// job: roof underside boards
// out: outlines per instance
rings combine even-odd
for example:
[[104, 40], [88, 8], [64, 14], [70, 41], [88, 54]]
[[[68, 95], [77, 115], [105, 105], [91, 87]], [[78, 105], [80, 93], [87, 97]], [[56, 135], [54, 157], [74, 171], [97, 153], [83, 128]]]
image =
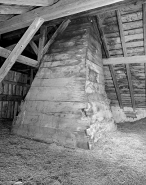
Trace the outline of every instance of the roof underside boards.
[[[125, 49], [127, 53], [127, 57], [145, 55], [144, 44], [143, 11], [143, 6], [140, 2], [136, 4], [132, 4], [129, 6], [125, 6], [124, 8], [120, 8], [119, 11], [121, 18], [123, 33], [123, 37], [125, 44]], [[121, 31], [118, 18], [117, 11], [110, 11], [110, 12], [99, 14], [98, 17], [100, 20], [101, 28], [105, 37], [110, 58], [120, 57], [124, 57], [124, 50], [122, 42]], [[133, 91], [133, 96], [135, 103], [135, 107], [146, 107], [145, 76], [144, 63], [136, 64], [129, 64], [132, 85]], [[119, 65], [114, 65], [114, 69], [121, 96], [123, 106], [128, 106], [132, 107], [132, 96], [129, 89], [129, 85], [127, 72], [125, 64], [117, 64]], [[109, 67], [108, 65], [104, 66], [106, 85], [106, 91], [108, 95], [111, 100], [111, 105], [117, 105], [119, 104], [115, 88]]]
[[[17, 29], [26, 27], [30, 24], [32, 19], [36, 16], [45, 16], [46, 20], [51, 22], [46, 23], [48, 24], [53, 23], [57, 25], [65, 18], [59, 19], [56, 18], [64, 17], [70, 15], [74, 15], [69, 18], [76, 17], [76, 13], [82, 12], [81, 14], [77, 14], [77, 16], [97, 16], [98, 20], [100, 23], [100, 28], [98, 29], [102, 31], [102, 42], [106, 41], [105, 43], [108, 53], [106, 57], [115, 58], [138, 56], [145, 56], [146, 52], [144, 37], [146, 34], [145, 28], [146, 24], [144, 24], [146, 18], [143, 12], [145, 8], [143, 4], [146, 1], [142, 0], [127, 0], [119, 2], [117, 0], [107, 0], [105, 4], [100, 0], [97, 6], [97, 0], [86, 1], [80, 0], [35, 0], [0, 0], [0, 21], [1, 25], [0, 29], [0, 33], [5, 33], [7, 34], [2, 34], [2, 38], [5, 42], [7, 35], [9, 41], [14, 37], [22, 36], [26, 29], [19, 30]], [[104, 66], [106, 91], [108, 96], [111, 100], [112, 105], [128, 106], [133, 107], [133, 99], [134, 101], [135, 107], [146, 107], [146, 97], [145, 86], [146, 82], [145, 73], [146, 69], [145, 64], [140, 62], [138, 63], [129, 64], [128, 70], [125, 64], [119, 64], [110, 66], [106, 65]], [[111, 5], [99, 8], [100, 4], [102, 5]], [[115, 2], [118, 2], [116, 6], [111, 4]], [[131, 87], [129, 90], [129, 80], [131, 83]], [[106, 55], [103, 51], [103, 58]], [[129, 75], [126, 74], [129, 70]], [[61, 2], [65, 3], [63, 6]], [[133, 5], [129, 3], [134, 2]], [[121, 17], [119, 19], [118, 13]], [[14, 31], [10, 33], [8, 32], [14, 30]], [[124, 53], [124, 52], [126, 52], [126, 57]], [[65, 7], [65, 10], [62, 8]], [[60, 15], [58, 12], [59, 9]], [[85, 12], [83, 11], [88, 10]]]

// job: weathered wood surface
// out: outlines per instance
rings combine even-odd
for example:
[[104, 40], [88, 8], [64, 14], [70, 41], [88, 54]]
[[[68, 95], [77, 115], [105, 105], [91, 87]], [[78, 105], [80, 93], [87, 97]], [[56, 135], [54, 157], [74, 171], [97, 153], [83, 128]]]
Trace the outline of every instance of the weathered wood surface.
[[3, 33], [9, 32], [13, 30], [19, 29], [27, 26], [30, 25], [33, 20], [37, 17], [42, 17], [46, 21], [53, 20], [58, 18], [67, 16], [86, 11], [87, 10], [91, 10], [95, 8], [97, 8], [114, 3], [119, 2], [119, 0], [109, 0], [105, 2], [104, 2], [100, 0], [97, 4], [96, 0], [92, 0], [88, 1], [87, 0], [83, 2], [82, 0], [78, 0], [73, 1], [67, 1], [69, 2], [64, 1], [59, 2], [52, 7], [54, 8], [48, 6], [47, 8], [42, 7], [31, 11], [22, 16], [17, 16], [6, 22], [5, 24], [1, 25], [0, 33], [2, 34]]
[[85, 85], [85, 78], [79, 78], [75, 77], [77, 78], [59, 78], [49, 79], [45, 79], [35, 78], [32, 84], [32, 87], [63, 87], [70, 88], [68, 87], [72, 88], [76, 86], [76, 84], [78, 84], [84, 87]]
[[[29, 58], [22, 55], [18, 56], [18, 58], [16, 62], [17, 62], [27, 65], [34, 67], [36, 67], [38, 63], [37, 61]], [[12, 52], [7, 49], [0, 47], [0, 56], [5, 57], [3, 58], [7, 58], [10, 54]]]
[[25, 5], [29, 6], [27, 5], [32, 6], [48, 6], [54, 4], [55, 1], [53, 0], [30, 0], [32, 1], [28, 0], [23, 1], [25, 0], [0, 0], [0, 3], [4, 4], [13, 5], [23, 5], [27, 6]]
[[[118, 81], [119, 87], [122, 94], [126, 93], [128, 95], [129, 91], [125, 66], [122, 64], [130, 64], [131, 78], [133, 85], [133, 89], [135, 102], [135, 106], [138, 107], [145, 105], [145, 99], [142, 104], [143, 99], [143, 95], [139, 98], [139, 102], [134, 95], [140, 94], [144, 94], [145, 90], [145, 82], [144, 84], [145, 76], [144, 66], [145, 60], [145, 55], [144, 42], [145, 38], [144, 34], [145, 30], [144, 27], [145, 25], [143, 5], [140, 3], [135, 4], [131, 4], [130, 6], [126, 6], [122, 8], [119, 7], [119, 11], [121, 15], [121, 20], [123, 27], [123, 38], [125, 41], [125, 46], [127, 54], [126, 58], [123, 57], [122, 43], [120, 37], [120, 30], [118, 24], [118, 18], [116, 15], [116, 11], [105, 12], [98, 15], [99, 18], [102, 25], [103, 35], [105, 38], [109, 49], [109, 53], [111, 58], [103, 60], [103, 64], [108, 64], [107, 65], [111, 64], [115, 65], [114, 68], [116, 71], [116, 77]], [[104, 66], [105, 74], [105, 81], [107, 93], [110, 97], [110, 93], [115, 92], [112, 80], [111, 75], [107, 66]], [[125, 99], [121, 98], [124, 105], [131, 105], [129, 102], [130, 99]], [[113, 104], [117, 104], [117, 98], [115, 94], [111, 102]], [[107, 63], [105, 61], [113, 61]], [[127, 104], [126, 103], [127, 100]]]
[[[104, 80], [101, 49], [99, 38], [96, 35], [95, 28], [90, 20], [86, 19], [77, 20], [78, 27], [73, 21], [65, 31], [63, 35], [67, 33], [67, 37], [57, 37], [55, 42], [51, 46], [48, 53], [43, 57], [41, 65], [37, 73], [30, 89], [25, 99], [25, 103], [21, 107], [21, 112], [18, 117], [15, 125], [16, 133], [26, 136], [44, 139], [41, 133], [44, 133], [44, 126], [50, 133], [51, 139], [55, 139], [54, 130], [56, 130], [55, 134], [62, 131], [71, 133], [76, 146], [80, 146], [82, 142], [91, 148], [92, 144], [97, 141], [99, 136], [95, 134], [100, 126], [111, 131], [114, 127], [114, 124], [111, 113], [109, 109], [109, 101], [105, 93]], [[86, 28], [85, 31], [80, 32], [82, 25]], [[64, 133], [61, 137], [66, 141], [66, 137]], [[79, 131], [83, 133], [83, 139], [78, 132]], [[88, 127], [88, 138], [85, 131]], [[102, 123], [103, 119], [107, 125]], [[89, 136], [93, 142], [89, 141]], [[96, 137], [96, 141], [92, 139]], [[49, 137], [44, 140], [50, 139]], [[69, 34], [69, 29], [70, 31], [70, 37]], [[72, 34], [72, 29], [74, 33]]]
[[36, 18], [27, 30], [18, 43], [8, 57], [2, 66], [1, 65], [0, 72], [0, 82], [2, 81], [9, 71], [11, 67], [12, 67], [15, 62], [26, 46], [30, 41], [35, 34], [43, 23], [44, 21], [44, 19], [40, 18]]
[[0, 118], [7, 119], [13, 119], [18, 111], [19, 109], [19, 105], [23, 98], [26, 94], [28, 89], [27, 80], [27, 75], [22, 74], [17, 72], [11, 71], [10, 70], [8, 74], [5, 78], [0, 85]]
[[31, 101], [27, 100], [29, 101], [25, 101], [24, 105], [22, 107], [22, 111], [26, 110], [28, 112], [41, 112], [39, 113], [43, 112], [44, 114], [51, 113], [74, 113], [79, 112], [81, 113], [83, 109], [87, 108], [88, 107], [87, 102], [65, 102], [59, 101], [61, 102], [47, 101], [48, 100], [42, 101]]
[[67, 87], [36, 87], [32, 87], [28, 93], [26, 99], [27, 100], [40, 100], [57, 101], [87, 101], [86, 98], [85, 91], [84, 93], [84, 88], [78, 87], [73, 88], [71, 87], [67, 88]]

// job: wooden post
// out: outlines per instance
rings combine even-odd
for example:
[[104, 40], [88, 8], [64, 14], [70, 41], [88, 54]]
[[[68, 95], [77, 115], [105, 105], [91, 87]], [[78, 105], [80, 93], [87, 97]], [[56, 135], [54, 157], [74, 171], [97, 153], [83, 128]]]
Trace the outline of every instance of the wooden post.
[[45, 45], [46, 40], [47, 38], [46, 39], [47, 35], [47, 27], [46, 26], [42, 26], [40, 30], [40, 33], [39, 44], [37, 56], [39, 57], [37, 57], [38, 63], [39, 65], [41, 60], [41, 59], [43, 55], [43, 49]]
[[26, 46], [30, 41], [42, 24], [43, 24], [44, 20], [45, 19], [40, 18], [36, 18], [27, 30], [20, 40], [11, 53], [2, 66], [0, 70], [0, 82], [2, 81], [9, 71], [10, 69], [13, 65]]
[[30, 41], [30, 45], [36, 55], [38, 54], [38, 48], [36, 44], [35, 45], [34, 41]]

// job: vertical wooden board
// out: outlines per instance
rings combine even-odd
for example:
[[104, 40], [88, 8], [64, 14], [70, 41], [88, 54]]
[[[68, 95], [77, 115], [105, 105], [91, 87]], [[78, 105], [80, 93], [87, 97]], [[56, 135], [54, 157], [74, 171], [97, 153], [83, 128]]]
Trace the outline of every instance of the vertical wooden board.
[[20, 96], [24, 95], [23, 94], [22, 92], [23, 90], [23, 86], [20, 86]]
[[0, 118], [2, 118], [2, 101], [0, 101]]
[[7, 113], [8, 107], [7, 106], [8, 102], [7, 101], [3, 101], [2, 113], [2, 117], [5, 118], [7, 118]]
[[13, 93], [11, 94], [16, 95], [16, 85], [12, 85], [12, 89]]
[[8, 102], [8, 107], [7, 118], [11, 118], [11, 101]]
[[17, 72], [14, 72], [14, 79], [13, 77], [14, 82], [17, 82]]
[[9, 93], [7, 94], [12, 95], [13, 94], [12, 91], [12, 84], [8, 84], [9, 88]]
[[18, 85], [16, 85], [16, 95], [19, 95], [20, 93], [20, 86]]
[[9, 86], [6, 82], [4, 85], [4, 89], [3, 94], [8, 94], [9, 90], [9, 88], [8, 90]]
[[18, 104], [15, 100], [14, 105], [14, 116], [13, 116], [15, 119], [18, 109], [17, 104], [18, 106]]
[[11, 101], [11, 116], [9, 117], [13, 118], [14, 116], [14, 101]]
[[4, 86], [3, 83], [0, 83], [0, 94], [3, 94], [4, 90]]
[[27, 94], [28, 88], [29, 87], [23, 87], [23, 97]]

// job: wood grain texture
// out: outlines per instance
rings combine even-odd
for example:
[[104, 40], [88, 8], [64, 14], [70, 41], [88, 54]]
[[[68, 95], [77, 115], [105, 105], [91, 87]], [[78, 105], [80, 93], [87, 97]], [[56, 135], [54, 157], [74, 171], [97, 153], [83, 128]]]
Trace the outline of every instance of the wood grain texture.
[[[105, 2], [104, 2], [101, 0], [97, 3], [96, 0], [91, 0], [89, 1], [87, 0], [83, 2], [82, 0], [77, 0], [70, 2], [72, 1], [67, 2], [65, 1], [60, 3], [59, 1], [53, 8], [48, 6], [48, 7], [43, 8], [39, 8], [31, 11], [22, 16], [18, 16], [3, 24], [0, 29], [0, 34], [25, 27], [31, 24], [32, 21], [37, 17], [41, 17], [46, 21], [53, 20], [58, 18], [63, 17], [70, 15], [71, 15], [88, 10], [89, 10], [111, 4], [118, 2], [120, 1], [118, 0], [109, 0]], [[23, 22], [22, 20], [23, 18]]]
[[11, 5], [23, 5], [27, 6], [25, 5], [34, 6], [47, 6], [51, 5], [56, 1], [52, 0], [30, 0], [32, 1], [28, 0], [23, 1], [25, 0], [0, 0], [0, 3]]
[[[37, 61], [29, 58], [22, 55], [19, 55], [16, 61], [17, 62], [28, 65], [34, 67], [36, 67], [38, 63]], [[9, 56], [11, 52], [11, 47], [10, 50], [0, 47], [0, 56], [5, 57], [3, 58], [7, 58]]]
[[27, 30], [23, 36], [13, 50], [4, 63], [0, 69], [0, 82], [2, 81], [7, 74], [8, 72], [15, 62], [26, 46], [30, 41], [35, 34], [43, 23], [44, 21], [44, 19], [40, 18], [36, 18], [31, 25]]

